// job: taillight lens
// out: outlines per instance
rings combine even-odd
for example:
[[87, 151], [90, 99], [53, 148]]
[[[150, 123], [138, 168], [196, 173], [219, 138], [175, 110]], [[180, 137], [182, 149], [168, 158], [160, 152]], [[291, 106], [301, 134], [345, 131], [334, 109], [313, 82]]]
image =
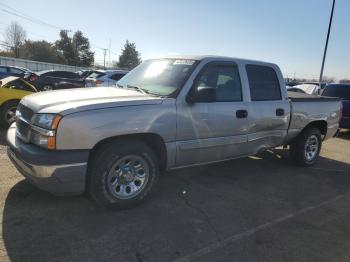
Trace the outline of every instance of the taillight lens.
[[343, 107], [342, 112], [342, 116], [349, 117], [350, 117], [350, 101], [345, 100], [345, 102], [343, 99], [342, 104]]
[[29, 81], [32, 81], [30, 82], [36, 81], [39, 77], [37, 75], [33, 74], [29, 77]]
[[103, 84], [105, 82], [101, 80], [96, 80], [95, 83], [97, 85]]

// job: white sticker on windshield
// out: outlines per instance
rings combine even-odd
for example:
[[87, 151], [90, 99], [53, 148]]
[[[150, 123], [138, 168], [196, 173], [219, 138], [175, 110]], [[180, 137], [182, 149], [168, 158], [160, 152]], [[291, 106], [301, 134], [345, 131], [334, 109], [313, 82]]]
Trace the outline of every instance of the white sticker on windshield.
[[192, 60], [184, 59], [182, 60], [175, 60], [173, 64], [176, 65], [180, 65], [178, 64], [185, 65], [193, 65], [195, 62], [195, 60]]

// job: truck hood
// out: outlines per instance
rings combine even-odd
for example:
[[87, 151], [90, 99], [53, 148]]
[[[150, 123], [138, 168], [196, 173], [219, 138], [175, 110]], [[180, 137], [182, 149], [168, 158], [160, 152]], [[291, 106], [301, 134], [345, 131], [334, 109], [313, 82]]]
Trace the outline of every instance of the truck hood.
[[147, 95], [133, 90], [129, 90], [112, 87], [97, 87], [95, 88], [81, 88], [62, 90], [41, 92], [27, 96], [20, 102], [34, 111], [34, 113], [57, 113], [64, 115], [76, 112], [90, 110], [121, 106], [150, 105], [158, 104], [162, 103], [162, 98]]

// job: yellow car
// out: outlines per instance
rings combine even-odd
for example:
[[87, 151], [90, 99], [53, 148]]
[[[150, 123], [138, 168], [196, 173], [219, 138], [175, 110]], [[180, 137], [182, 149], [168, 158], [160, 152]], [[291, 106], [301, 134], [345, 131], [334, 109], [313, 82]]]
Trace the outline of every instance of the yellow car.
[[8, 127], [11, 123], [15, 121], [16, 108], [21, 99], [25, 96], [34, 93], [32, 92], [37, 92], [36, 88], [32, 85], [24, 80], [18, 77], [10, 77], [12, 76], [0, 79], [0, 125], [4, 127]]

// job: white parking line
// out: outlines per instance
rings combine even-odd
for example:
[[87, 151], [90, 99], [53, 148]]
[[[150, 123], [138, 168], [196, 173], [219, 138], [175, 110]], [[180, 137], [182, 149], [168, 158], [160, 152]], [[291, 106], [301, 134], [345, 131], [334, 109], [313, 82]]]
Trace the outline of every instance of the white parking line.
[[300, 210], [294, 213], [291, 213], [284, 216], [276, 219], [248, 230], [241, 233], [230, 236], [220, 241], [214, 243], [193, 253], [183, 257], [175, 260], [175, 262], [185, 262], [192, 261], [210, 253], [216, 250], [224, 247], [234, 242], [250, 236], [261, 230], [271, 227], [275, 225], [286, 221], [310, 211], [329, 204], [345, 197], [345, 195], [339, 195], [339, 196], [323, 202], [316, 205], [307, 207]]

